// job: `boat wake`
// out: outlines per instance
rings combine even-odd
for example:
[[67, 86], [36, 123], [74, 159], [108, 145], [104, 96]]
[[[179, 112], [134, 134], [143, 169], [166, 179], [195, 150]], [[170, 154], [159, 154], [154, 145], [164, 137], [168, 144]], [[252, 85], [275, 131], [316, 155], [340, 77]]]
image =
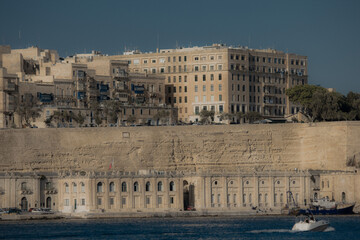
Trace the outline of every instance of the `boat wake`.
[[[246, 232], [248, 233], [252, 233], [256, 234], [263, 233], [298, 233], [302, 231], [297, 231], [289, 229], [263, 229], [261, 230], [254, 230]], [[327, 227], [323, 232], [330, 232], [335, 231], [335, 228], [331, 227]]]
[[294, 231], [287, 229], [264, 229], [260, 230], [256, 230], [248, 231], [248, 233], [281, 233], [294, 232]]

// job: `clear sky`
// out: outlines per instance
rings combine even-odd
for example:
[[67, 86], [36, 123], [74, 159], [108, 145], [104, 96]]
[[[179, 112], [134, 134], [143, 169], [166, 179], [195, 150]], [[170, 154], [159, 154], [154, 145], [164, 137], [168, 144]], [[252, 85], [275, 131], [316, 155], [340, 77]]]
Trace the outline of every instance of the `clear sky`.
[[11, 45], [12, 48], [23, 48], [36, 45], [41, 48], [58, 50], [60, 57], [97, 50], [110, 55], [123, 53], [124, 49], [138, 49], [142, 51], [155, 51], [157, 47], [168, 48], [209, 45], [213, 43], [224, 43], [228, 45], [240, 45], [252, 48], [272, 48], [308, 56], [309, 62], [309, 84], [318, 84], [324, 87], [331, 87], [344, 94], [350, 91], [360, 92], [360, 78], [358, 72], [360, 68], [360, 0], [257, 0], [251, 1], [229, 0], [103, 0], [64, 0], [58, 1], [0, 0], [0, 44]]

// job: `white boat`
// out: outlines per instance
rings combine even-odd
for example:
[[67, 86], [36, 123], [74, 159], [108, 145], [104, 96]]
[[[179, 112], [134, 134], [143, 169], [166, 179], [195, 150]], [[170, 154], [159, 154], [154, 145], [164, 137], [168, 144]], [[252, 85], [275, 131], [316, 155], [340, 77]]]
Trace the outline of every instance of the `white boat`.
[[308, 215], [304, 218], [306, 219], [301, 220], [294, 225], [292, 229], [294, 231], [305, 231], [320, 232], [324, 231], [328, 228], [329, 224], [329, 222], [324, 220], [316, 220], [313, 215]]

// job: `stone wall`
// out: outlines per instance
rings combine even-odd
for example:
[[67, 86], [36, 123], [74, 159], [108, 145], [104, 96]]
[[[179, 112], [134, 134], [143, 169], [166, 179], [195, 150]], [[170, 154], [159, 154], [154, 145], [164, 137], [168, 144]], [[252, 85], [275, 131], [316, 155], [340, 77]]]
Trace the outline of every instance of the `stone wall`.
[[0, 131], [0, 171], [47, 171], [70, 170], [86, 170], [107, 171], [112, 163], [112, 170], [135, 171], [143, 169], [166, 170], [185, 170], [236, 171], [247, 172], [271, 170], [317, 169], [322, 170], [351, 170], [346, 164], [349, 158], [355, 156], [355, 163], [360, 151], [360, 122], [335, 122], [331, 123], [302, 124], [243, 125], [188, 126], [150, 127], [92, 128], [62, 129], [12, 129]]

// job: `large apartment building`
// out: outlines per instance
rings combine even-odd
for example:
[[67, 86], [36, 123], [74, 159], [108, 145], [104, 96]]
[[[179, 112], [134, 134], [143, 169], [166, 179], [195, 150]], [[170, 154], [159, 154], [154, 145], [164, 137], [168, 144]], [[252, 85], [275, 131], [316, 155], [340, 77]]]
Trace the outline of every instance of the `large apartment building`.
[[199, 114], [201, 110], [212, 110], [216, 113], [214, 121], [220, 121], [222, 112], [234, 114], [231, 121], [241, 121], [235, 117], [237, 112], [245, 113], [250, 111], [257, 112], [268, 118], [280, 118], [286, 115], [295, 113], [299, 110], [298, 106], [291, 104], [285, 94], [285, 90], [294, 86], [308, 83], [307, 57], [270, 49], [261, 50], [242, 47], [230, 47], [220, 44], [215, 44], [211, 46], [158, 50], [152, 53], [143, 53], [136, 51], [126, 52], [122, 55], [106, 56], [106, 58], [121, 60], [128, 60], [130, 72], [154, 74], [163, 74], [165, 78], [166, 96], [166, 103], [177, 107], [179, 120], [185, 122], [194, 122], [199, 120]]

